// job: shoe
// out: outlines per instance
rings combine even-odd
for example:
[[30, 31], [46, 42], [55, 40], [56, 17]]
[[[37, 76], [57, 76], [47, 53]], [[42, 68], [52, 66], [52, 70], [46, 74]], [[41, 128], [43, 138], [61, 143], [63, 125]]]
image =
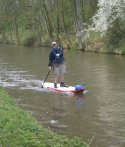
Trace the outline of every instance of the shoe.
[[54, 83], [54, 88], [57, 88], [57, 83]]
[[60, 87], [65, 87], [65, 85], [62, 81], [60, 84]]

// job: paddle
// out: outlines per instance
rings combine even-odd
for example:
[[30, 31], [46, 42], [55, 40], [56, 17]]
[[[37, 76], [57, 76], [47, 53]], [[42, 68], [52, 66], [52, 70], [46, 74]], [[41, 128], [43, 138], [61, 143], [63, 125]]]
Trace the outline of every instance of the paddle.
[[49, 74], [51, 70], [49, 68], [49, 70], [45, 78], [45, 79], [42, 84], [41, 88], [43, 88], [44, 84], [46, 81]]
[[51, 67], [51, 69], [49, 69], [44, 81], [43, 82], [41, 88], [43, 88], [44, 84], [46, 81], [50, 72], [54, 65], [55, 61], [53, 61]]

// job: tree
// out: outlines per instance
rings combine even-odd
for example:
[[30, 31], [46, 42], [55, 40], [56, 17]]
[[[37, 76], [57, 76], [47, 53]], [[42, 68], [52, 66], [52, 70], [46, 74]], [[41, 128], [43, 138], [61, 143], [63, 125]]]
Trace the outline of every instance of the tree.
[[98, 2], [98, 6], [99, 8], [96, 14], [94, 15], [93, 20], [92, 28], [93, 30], [101, 32], [103, 35], [108, 29], [108, 28], [112, 27], [113, 23], [118, 18], [122, 19], [120, 20], [125, 20], [125, 0], [99, 0]]
[[86, 31], [87, 25], [83, 25], [88, 23], [90, 18], [92, 17], [94, 13], [95, 13], [97, 0], [42, 0], [0, 0], [0, 30], [1, 36], [5, 39], [3, 40], [15, 39], [20, 45], [20, 41], [25, 42], [24, 40], [30, 40], [30, 38], [34, 38], [34, 42], [37, 39], [40, 44], [47, 43], [48, 43], [53, 40], [55, 40], [60, 44], [64, 43], [65, 41], [65, 46], [72, 49], [72, 45], [77, 45], [78, 47], [79, 48], [84, 50], [86, 46], [86, 41], [87, 35]]

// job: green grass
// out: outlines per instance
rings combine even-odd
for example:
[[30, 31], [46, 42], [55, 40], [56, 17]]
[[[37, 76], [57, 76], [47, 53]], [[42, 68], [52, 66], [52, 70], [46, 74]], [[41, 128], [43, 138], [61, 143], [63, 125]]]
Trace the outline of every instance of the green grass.
[[32, 33], [27, 34], [29, 33], [25, 34], [22, 40], [21, 39], [21, 44], [24, 46], [33, 46], [35, 42], [37, 39], [37, 35], [36, 35]]
[[44, 128], [40, 125], [38, 123], [28, 112], [26, 112], [20, 108], [17, 107], [15, 102], [13, 98], [8, 95], [0, 88], [0, 146], [5, 147], [3, 146], [14, 147], [16, 146], [21, 147], [88, 147], [88, 145], [81, 139], [77, 137], [69, 138], [65, 136], [59, 135], [48, 130]]
[[125, 55], [125, 47], [122, 47], [121, 50], [121, 54], [124, 55]]

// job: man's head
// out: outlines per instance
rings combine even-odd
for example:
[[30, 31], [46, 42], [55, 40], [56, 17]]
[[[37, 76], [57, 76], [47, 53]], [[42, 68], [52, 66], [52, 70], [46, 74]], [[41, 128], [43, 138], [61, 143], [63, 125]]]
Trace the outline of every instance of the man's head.
[[55, 42], [56, 41], [52, 42], [52, 47], [56, 48], [57, 47], [57, 43]]

